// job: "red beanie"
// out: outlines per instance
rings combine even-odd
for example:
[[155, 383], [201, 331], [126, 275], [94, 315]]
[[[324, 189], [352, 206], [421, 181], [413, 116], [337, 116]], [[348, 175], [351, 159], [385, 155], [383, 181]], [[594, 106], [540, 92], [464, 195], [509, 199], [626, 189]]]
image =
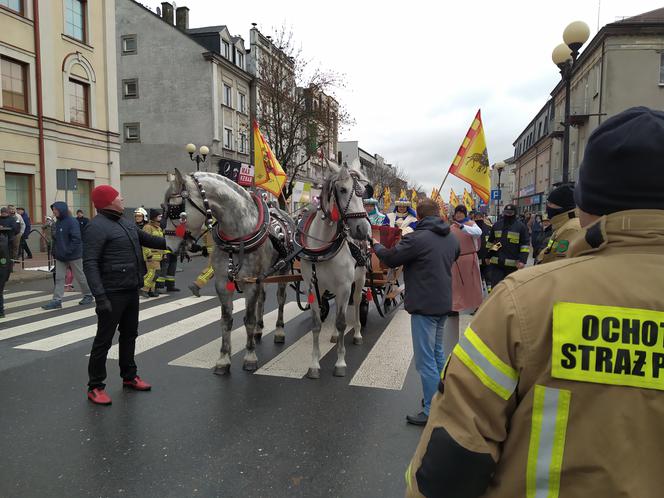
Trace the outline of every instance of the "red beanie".
[[106, 208], [119, 196], [119, 192], [110, 185], [101, 185], [94, 188], [91, 194], [91, 198], [94, 205], [97, 210]]

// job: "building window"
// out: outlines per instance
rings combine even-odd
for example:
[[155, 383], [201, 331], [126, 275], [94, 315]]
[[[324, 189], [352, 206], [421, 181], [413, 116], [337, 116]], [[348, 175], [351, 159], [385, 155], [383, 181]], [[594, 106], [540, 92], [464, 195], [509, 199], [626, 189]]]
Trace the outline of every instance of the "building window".
[[238, 108], [239, 112], [246, 114], [246, 95], [242, 93], [238, 93], [238, 100], [239, 100], [238, 104]]
[[28, 112], [27, 95], [27, 65], [9, 58], [2, 57], [0, 60], [1, 64], [2, 92], [2, 106], [5, 108], [24, 112]]
[[25, 14], [24, 13], [24, 5], [23, 7], [24, 0], [0, 0], [0, 5], [9, 9], [21, 15]]
[[33, 185], [33, 175], [13, 173], [5, 173], [6, 193], [6, 198], [7, 204], [13, 205], [17, 207], [24, 207], [29, 214], [33, 211], [32, 199]]
[[222, 41], [223, 48], [222, 46], [223, 53], [222, 53], [224, 57], [230, 60], [230, 44], [226, 41]]
[[122, 55], [129, 55], [137, 53], [137, 38], [135, 34], [133, 35], [126, 35], [121, 37], [121, 43]]
[[240, 68], [244, 69], [244, 54], [238, 52], [237, 55], [237, 64]]
[[660, 84], [664, 85], [664, 54], [663, 52], [660, 56]]
[[124, 138], [125, 142], [140, 142], [140, 123], [126, 123], [124, 126]]
[[85, 18], [86, 0], [65, 0], [65, 34], [84, 43], [86, 34], [85, 25]]
[[240, 148], [239, 152], [243, 153], [247, 153], [248, 143], [247, 137], [246, 133], [240, 133]]
[[224, 105], [229, 106], [227, 107], [232, 107], [232, 91], [231, 87], [225, 84], [224, 85]]
[[138, 98], [138, 79], [133, 79], [129, 79], [123, 80], [123, 86], [122, 84], [123, 92], [123, 98], [126, 99]]
[[85, 217], [91, 217], [92, 213], [93, 213], [91, 199], [91, 192], [93, 188], [93, 180], [87, 180], [77, 179], [77, 190], [73, 191], [73, 204], [72, 213], [75, 213], [79, 209], [83, 211]]
[[233, 131], [229, 128], [225, 128], [224, 131], [224, 148], [227, 149], [232, 150]]
[[85, 126], [89, 126], [89, 85], [70, 78], [69, 83], [69, 94], [70, 122], [76, 124]]

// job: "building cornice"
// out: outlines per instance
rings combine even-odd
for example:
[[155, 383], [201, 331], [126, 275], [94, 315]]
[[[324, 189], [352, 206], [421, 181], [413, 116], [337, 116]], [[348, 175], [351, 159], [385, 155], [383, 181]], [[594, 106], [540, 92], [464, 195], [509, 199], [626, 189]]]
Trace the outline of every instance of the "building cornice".
[[235, 75], [246, 79], [248, 83], [251, 83], [254, 78], [251, 74], [244, 70], [238, 67], [230, 61], [218, 54], [214, 52], [207, 51], [202, 54], [203, 58], [207, 61], [215, 63], [221, 65], [225, 68], [235, 73]]

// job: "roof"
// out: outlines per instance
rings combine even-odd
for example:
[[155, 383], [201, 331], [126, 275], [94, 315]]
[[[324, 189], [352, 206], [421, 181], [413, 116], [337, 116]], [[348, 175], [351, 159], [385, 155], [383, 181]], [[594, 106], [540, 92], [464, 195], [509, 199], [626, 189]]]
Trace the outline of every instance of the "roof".
[[187, 32], [188, 34], [192, 34], [211, 33], [220, 32], [228, 29], [226, 25], [219, 25], [217, 26], [212, 26], [196, 28], [188, 29]]
[[664, 8], [660, 8], [655, 10], [631, 17], [625, 19], [612, 24], [635, 24], [657, 22], [664, 22]]

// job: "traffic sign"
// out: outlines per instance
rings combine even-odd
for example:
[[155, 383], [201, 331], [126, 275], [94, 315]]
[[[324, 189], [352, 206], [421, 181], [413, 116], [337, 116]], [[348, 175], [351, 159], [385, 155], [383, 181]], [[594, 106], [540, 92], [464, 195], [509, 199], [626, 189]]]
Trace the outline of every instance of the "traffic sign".
[[495, 189], [497, 190], [491, 190], [491, 200], [501, 200], [501, 190], [499, 189]]

